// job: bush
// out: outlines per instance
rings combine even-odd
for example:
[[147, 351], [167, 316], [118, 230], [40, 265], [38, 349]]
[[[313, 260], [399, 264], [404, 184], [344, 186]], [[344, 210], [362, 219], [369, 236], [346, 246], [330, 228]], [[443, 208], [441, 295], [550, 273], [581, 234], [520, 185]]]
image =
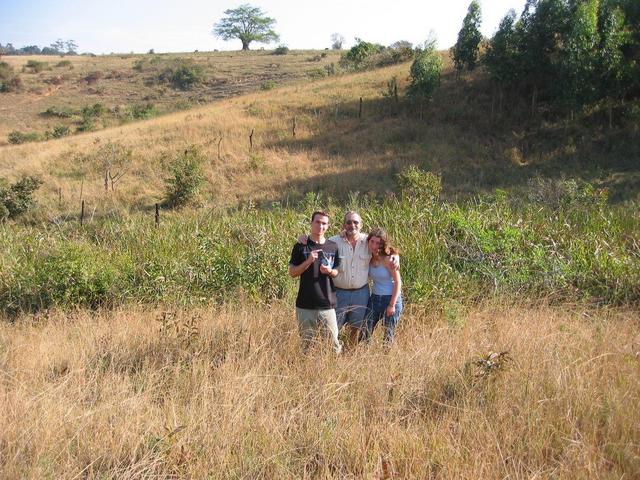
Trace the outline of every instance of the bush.
[[70, 130], [69, 126], [63, 125], [56, 125], [50, 133], [48, 131], [47, 133], [47, 137], [57, 138], [61, 138], [70, 134]]
[[155, 117], [157, 113], [155, 106], [151, 103], [146, 103], [144, 104], [135, 104], [130, 106], [130, 113], [132, 118], [137, 119], [147, 119]]
[[396, 180], [403, 197], [410, 198], [426, 203], [435, 203], [439, 199], [442, 188], [441, 176], [428, 172], [426, 172], [413, 165], [406, 170], [397, 175]]
[[347, 52], [341, 57], [341, 64], [348, 68], [358, 69], [363, 68], [365, 62], [369, 57], [382, 51], [384, 47], [379, 44], [370, 43], [358, 38], [356, 38], [357, 43]]
[[409, 87], [408, 94], [414, 97], [430, 98], [435, 90], [440, 84], [440, 77], [443, 63], [441, 58], [435, 49], [435, 45], [431, 43], [418, 55], [411, 66], [410, 71], [411, 82]]
[[74, 115], [74, 111], [68, 107], [60, 107], [52, 106], [46, 109], [42, 114], [43, 116], [50, 117], [66, 118], [70, 118]]
[[57, 67], [66, 67], [73, 68], [71, 61], [67, 60], [61, 60], [54, 66]]
[[12, 219], [22, 214], [31, 208], [35, 203], [33, 196], [34, 192], [39, 188], [42, 183], [41, 179], [31, 176], [26, 176], [10, 186], [6, 179], [0, 178], [0, 221], [10, 218]]
[[277, 86], [276, 82], [272, 80], [266, 80], [268, 81], [264, 81], [260, 86], [260, 89], [264, 91], [271, 90]]
[[39, 133], [35, 132], [24, 133], [19, 131], [14, 131], [8, 134], [8, 142], [11, 144], [21, 144], [29, 142], [33, 142], [41, 140], [41, 136]]
[[25, 71], [28, 71], [32, 73], [39, 73], [45, 70], [46, 69], [50, 69], [48, 62], [42, 62], [34, 60], [28, 60], [24, 68]]
[[175, 61], [175, 64], [166, 68], [159, 76], [160, 81], [168, 83], [174, 88], [182, 90], [189, 90], [199, 83], [203, 80], [203, 72], [202, 67], [191, 62], [183, 60]]
[[20, 89], [22, 85], [21, 79], [15, 74], [13, 69], [8, 63], [4, 62], [0, 62], [0, 92], [9, 92], [16, 91]]
[[196, 197], [201, 186], [204, 181], [202, 166], [204, 160], [197, 147], [191, 147], [180, 154], [173, 160], [169, 163], [169, 170], [170, 176], [165, 179], [165, 198], [166, 204], [172, 207], [180, 207], [191, 203]]
[[276, 55], [285, 55], [289, 53], [290, 49], [285, 45], [281, 45], [274, 49], [273, 54]]

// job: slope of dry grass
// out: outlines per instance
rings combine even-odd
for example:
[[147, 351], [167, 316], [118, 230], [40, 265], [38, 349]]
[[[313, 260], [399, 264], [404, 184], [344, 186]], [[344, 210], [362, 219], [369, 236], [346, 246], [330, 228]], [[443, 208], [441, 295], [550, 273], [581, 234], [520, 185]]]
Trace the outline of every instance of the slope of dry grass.
[[[306, 357], [299, 354], [292, 307], [277, 304], [267, 308], [251, 305], [174, 312], [174, 316], [140, 307], [92, 314], [81, 311], [22, 320], [14, 325], [0, 324], [0, 473], [3, 478], [463, 478], [637, 478], [640, 474], [639, 327], [636, 313], [610, 310], [584, 311], [578, 307], [477, 307], [448, 316], [414, 309], [404, 316], [396, 345], [387, 352], [378, 340], [337, 357], [320, 346]], [[496, 369], [485, 362], [475, 363], [492, 352], [509, 352]]]
[[[273, 55], [271, 51], [253, 51], [249, 52], [224, 52], [178, 53], [151, 55], [107, 55], [94, 57], [88, 56], [3, 56], [1, 61], [6, 62], [13, 67], [23, 85], [20, 91], [0, 95], [0, 145], [6, 143], [8, 133], [15, 130], [43, 132], [58, 124], [70, 125], [73, 132], [76, 120], [50, 117], [42, 114], [50, 107], [71, 109], [77, 111], [88, 105], [102, 103], [107, 109], [125, 111], [130, 105], [152, 103], [159, 113], [167, 113], [258, 90], [267, 82], [269, 86], [278, 86], [306, 79], [331, 63], [339, 61], [340, 51], [292, 51], [286, 55]], [[202, 68], [203, 81], [185, 92], [157, 79], [160, 73], [177, 61], [185, 61]], [[24, 68], [28, 61], [44, 62], [48, 66], [37, 74]], [[118, 124], [113, 115], [105, 115], [104, 124], [109, 125]], [[96, 125], [100, 127], [103, 121], [99, 120]]]

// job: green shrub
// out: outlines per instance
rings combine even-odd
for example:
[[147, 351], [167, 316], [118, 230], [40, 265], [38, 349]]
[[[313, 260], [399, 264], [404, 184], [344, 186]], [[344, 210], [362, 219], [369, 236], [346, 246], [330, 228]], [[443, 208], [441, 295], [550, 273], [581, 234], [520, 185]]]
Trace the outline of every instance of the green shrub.
[[169, 172], [170, 176], [165, 179], [165, 198], [166, 204], [172, 207], [180, 207], [188, 204], [194, 201], [204, 180], [202, 167], [204, 162], [202, 155], [196, 147], [191, 147], [180, 154], [169, 163]]
[[276, 55], [285, 55], [289, 53], [290, 49], [285, 45], [279, 45], [278, 47], [274, 49], [273, 54]]
[[36, 132], [25, 133], [17, 131], [9, 132], [8, 139], [9, 144], [21, 144], [29, 142], [39, 141], [42, 139], [40, 134]]
[[436, 89], [440, 84], [440, 78], [443, 64], [442, 59], [435, 48], [435, 43], [427, 44], [425, 49], [418, 54], [411, 66], [410, 71], [411, 82], [408, 91], [409, 96], [429, 99]]
[[132, 118], [137, 119], [147, 119], [155, 117], [157, 113], [155, 106], [151, 103], [146, 103], [144, 104], [135, 104], [130, 106], [130, 113]]
[[0, 221], [9, 218], [14, 218], [24, 213], [32, 207], [35, 203], [33, 196], [34, 192], [39, 188], [42, 183], [41, 179], [31, 176], [26, 176], [19, 180], [13, 184], [9, 184], [5, 179], [0, 178]]
[[53, 128], [53, 129], [48, 136], [52, 137], [53, 138], [61, 138], [70, 134], [70, 130], [69, 126], [63, 125], [58, 125]]
[[356, 38], [356, 44], [342, 56], [341, 63], [344, 67], [359, 68], [362, 66], [366, 59], [379, 52], [384, 48], [382, 45], [368, 42], [358, 38]]
[[50, 69], [48, 62], [44, 62], [33, 60], [28, 60], [24, 68], [25, 71], [28, 71], [32, 73], [39, 73], [45, 70], [46, 69]]
[[264, 91], [265, 91], [271, 90], [277, 86], [276, 82], [272, 80], [266, 80], [260, 85], [260, 89]]
[[318, 67], [308, 71], [307, 74], [311, 79], [321, 79], [327, 76], [328, 74], [327, 70], [323, 68]]
[[182, 90], [189, 90], [202, 81], [204, 76], [202, 67], [187, 60], [177, 60], [174, 64], [164, 69], [163, 72], [159, 75], [159, 79], [161, 82], [168, 83], [174, 88]]
[[405, 198], [411, 198], [422, 202], [433, 203], [438, 202], [442, 188], [441, 177], [430, 172], [426, 172], [415, 166], [410, 166], [408, 169], [398, 174], [396, 178], [400, 191]]
[[51, 106], [46, 109], [42, 114], [43, 116], [50, 117], [66, 118], [70, 118], [74, 115], [74, 111], [69, 107], [61, 107]]
[[73, 68], [71, 61], [67, 60], [61, 60], [54, 66], [57, 67], [61, 67], [59, 68], [66, 67]]
[[4, 62], [0, 62], [0, 93], [16, 91], [20, 89], [22, 85], [21, 79], [15, 74], [13, 69], [8, 63]]

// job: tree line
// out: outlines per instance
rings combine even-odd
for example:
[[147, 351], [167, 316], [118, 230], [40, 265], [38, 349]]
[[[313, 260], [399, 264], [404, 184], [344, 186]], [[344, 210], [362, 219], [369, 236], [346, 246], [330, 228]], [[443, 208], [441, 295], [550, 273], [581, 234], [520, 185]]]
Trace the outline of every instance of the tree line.
[[521, 97], [529, 101], [533, 112], [541, 101], [549, 102], [556, 111], [572, 113], [588, 105], [605, 104], [611, 109], [614, 105], [640, 96], [640, 3], [636, 0], [528, 0], [519, 18], [512, 9], [503, 18], [494, 36], [484, 46], [479, 30], [481, 15], [479, 2], [472, 0], [456, 43], [452, 50], [455, 67], [459, 75], [466, 70], [472, 70], [480, 63], [484, 64], [501, 97], [506, 94], [511, 97]]
[[12, 43], [8, 43], [5, 45], [0, 44], [0, 55], [77, 55], [77, 50], [78, 46], [74, 40], [65, 40], [59, 39], [49, 45], [42, 48], [42, 49], [36, 45], [31, 45], [18, 48], [14, 47]]

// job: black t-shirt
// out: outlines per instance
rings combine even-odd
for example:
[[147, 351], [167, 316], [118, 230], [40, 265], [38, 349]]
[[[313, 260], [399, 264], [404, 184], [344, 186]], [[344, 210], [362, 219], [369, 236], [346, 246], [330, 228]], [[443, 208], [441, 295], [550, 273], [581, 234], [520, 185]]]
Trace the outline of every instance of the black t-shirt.
[[333, 268], [337, 268], [340, 262], [337, 243], [327, 240], [322, 244], [318, 244], [309, 238], [306, 246], [297, 242], [293, 247], [289, 264], [295, 266], [302, 264], [308, 257], [311, 251], [321, 249], [317, 260], [302, 273], [296, 302], [296, 307], [306, 309], [328, 309], [335, 308], [336, 304], [336, 298], [335, 289], [331, 276], [320, 273], [320, 265], [324, 262]]

